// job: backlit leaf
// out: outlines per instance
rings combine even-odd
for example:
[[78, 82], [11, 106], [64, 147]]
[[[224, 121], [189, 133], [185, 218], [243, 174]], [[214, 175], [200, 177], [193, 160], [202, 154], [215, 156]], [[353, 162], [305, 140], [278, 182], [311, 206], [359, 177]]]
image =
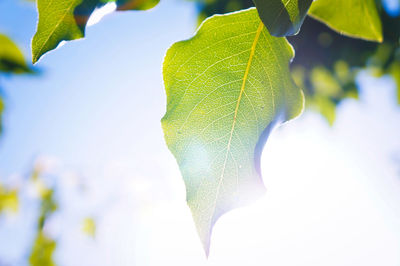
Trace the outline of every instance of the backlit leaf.
[[[39, 19], [37, 30], [32, 42], [33, 63], [37, 62], [40, 57], [45, 53], [57, 47], [61, 41], [65, 41], [83, 38], [87, 21], [94, 10], [104, 5], [108, 2], [112, 2], [115, 0], [37, 0]], [[160, 0], [116, 0], [117, 8], [119, 10], [144, 10], [154, 7]]]
[[309, 15], [318, 20], [319, 20], [338, 32], [349, 36], [373, 41], [382, 42], [383, 38], [381, 21], [376, 7], [375, 0], [315, 0], [311, 6], [309, 13]]
[[299, 31], [302, 24], [310, 6], [313, 0], [253, 0], [257, 8], [260, 17], [264, 24], [267, 28], [271, 35], [280, 37], [283, 36], [295, 35]]
[[195, 223], [206, 253], [208, 253], [212, 227], [222, 214], [234, 208], [250, 202], [261, 195], [265, 190], [261, 177], [259, 161], [262, 149], [270, 130], [276, 125], [297, 116], [303, 109], [303, 96], [301, 90], [296, 87], [289, 72], [289, 63], [295, 53], [285, 38], [272, 37], [260, 20], [255, 7], [247, 10], [230, 14], [213, 16], [203, 23], [194, 37], [188, 40], [176, 43], [167, 52], [163, 67], [164, 80], [167, 96], [167, 111], [162, 120], [162, 124], [168, 146], [176, 158], [186, 185], [188, 205], [191, 209]]

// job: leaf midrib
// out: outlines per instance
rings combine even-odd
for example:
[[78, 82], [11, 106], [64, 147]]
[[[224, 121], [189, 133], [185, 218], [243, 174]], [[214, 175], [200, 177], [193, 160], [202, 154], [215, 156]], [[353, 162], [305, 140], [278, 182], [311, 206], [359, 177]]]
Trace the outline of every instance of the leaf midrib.
[[[242, 95], [243, 95], [245, 91], [245, 87], [253, 58], [254, 58], [255, 50], [261, 33], [264, 27], [262, 22], [260, 22], [251, 48], [250, 53], [245, 72], [243, 78], [243, 80], [238, 98], [234, 113], [233, 119], [232, 126], [226, 152], [221, 174], [217, 188], [217, 190], [213, 207], [214, 209], [213, 214], [214, 216], [217, 201], [224, 176], [225, 173], [228, 156], [230, 152], [231, 142], [232, 144], [232, 139], [235, 128], [237, 117], [238, 112], [241, 101]], [[209, 222], [211, 223], [212, 218]]]
[[[75, 2], [76, 1], [72, 0], [70, 5], [66, 10], [66, 12], [62, 15], [61, 19], [60, 19], [52, 30], [48, 35], [45, 41], [44, 41], [37, 54], [37, 56], [35, 56], [35, 61], [37, 61], [38, 60], [43, 49], [46, 44], [49, 40], [52, 35], [53, 35], [55, 31], [59, 26], [63, 20], [64, 20], [66, 16], [70, 11]], [[52, 3], [52, 0], [48, 5], [49, 7], [51, 2]]]
[[275, 26], [276, 23], [278, 19], [282, 13], [285, 8], [286, 10], [287, 5], [292, 1], [290, 0], [288, 0], [285, 5], [281, 8], [279, 13], [275, 19], [272, 25], [272, 27]]

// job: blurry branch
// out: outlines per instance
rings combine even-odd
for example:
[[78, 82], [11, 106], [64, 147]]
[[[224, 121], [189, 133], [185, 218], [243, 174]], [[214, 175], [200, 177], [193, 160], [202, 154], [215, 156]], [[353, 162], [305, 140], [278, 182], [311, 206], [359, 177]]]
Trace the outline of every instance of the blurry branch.
[[56, 242], [51, 237], [46, 234], [45, 230], [45, 226], [48, 219], [58, 208], [57, 204], [54, 198], [54, 189], [47, 187], [44, 183], [40, 177], [40, 169], [36, 167], [33, 172], [31, 178], [32, 182], [33, 182], [40, 197], [40, 213], [38, 218], [37, 227], [37, 231], [36, 236], [34, 241], [29, 259], [30, 266], [52, 266], [56, 265], [53, 258], [53, 254], [56, 248]]
[[[297, 52], [295, 58], [291, 65], [294, 80], [303, 90], [306, 96], [306, 107], [317, 111], [325, 117], [330, 124], [334, 123], [336, 106], [347, 98], [357, 98], [358, 92], [355, 79], [357, 74], [360, 70], [366, 69], [376, 76], [391, 75], [397, 85], [397, 100], [400, 105], [400, 50], [399, 46], [400, 30], [400, 15], [393, 17], [384, 8], [382, 1], [377, 1], [384, 32], [384, 40], [382, 44], [350, 38], [337, 33], [318, 21], [307, 17], [298, 35], [287, 38]], [[196, 3], [199, 11], [198, 16], [199, 22], [212, 15], [230, 12], [254, 6], [252, 0], [188, 0]]]

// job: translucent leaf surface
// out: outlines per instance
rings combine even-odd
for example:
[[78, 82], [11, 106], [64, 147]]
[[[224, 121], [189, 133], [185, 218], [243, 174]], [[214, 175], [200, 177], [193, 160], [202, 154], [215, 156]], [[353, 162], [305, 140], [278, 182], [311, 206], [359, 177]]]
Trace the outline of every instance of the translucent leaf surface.
[[191, 209], [201, 240], [208, 254], [210, 238], [213, 225], [222, 214], [259, 197], [265, 190], [261, 177], [259, 162], [262, 148], [270, 130], [275, 124], [283, 122], [298, 115], [303, 107], [303, 94], [293, 83], [289, 70], [289, 63], [295, 52], [285, 39], [271, 36], [260, 20], [255, 8], [243, 11], [224, 15], [217, 15], [208, 19], [203, 23], [194, 37], [188, 40], [176, 43], [169, 49], [165, 58], [163, 69], [164, 80], [167, 96], [167, 111], [162, 120], [162, 124], [168, 146], [176, 158], [186, 185], [188, 205]]
[[381, 42], [383, 41], [381, 21], [376, 7], [375, 0], [315, 0], [312, 5], [309, 12], [310, 16], [314, 17], [340, 33], [353, 37], [374, 41]]
[[[37, 0], [39, 19], [37, 30], [32, 41], [32, 59], [34, 63], [45, 53], [57, 47], [60, 42], [82, 38], [84, 35], [85, 27], [88, 20], [93, 11], [108, 2], [112, 2], [114, 1], [91, 0]], [[151, 8], [157, 4], [160, 0], [117, 0], [117, 10], [142, 10]]]

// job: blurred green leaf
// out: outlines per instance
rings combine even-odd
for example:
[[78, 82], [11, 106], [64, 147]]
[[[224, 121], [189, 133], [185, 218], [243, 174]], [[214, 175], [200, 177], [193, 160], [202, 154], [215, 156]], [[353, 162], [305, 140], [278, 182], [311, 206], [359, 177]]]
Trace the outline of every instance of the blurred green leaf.
[[93, 238], [95, 237], [96, 233], [96, 223], [94, 219], [90, 217], [88, 217], [83, 220], [82, 229], [82, 231], [87, 235]]
[[41, 178], [41, 172], [36, 166], [32, 173], [31, 178], [36, 189], [40, 196], [40, 212], [38, 217], [37, 228], [37, 232], [35, 240], [32, 247], [31, 253], [29, 258], [29, 262], [31, 266], [54, 266], [56, 265], [54, 261], [53, 256], [57, 244], [53, 239], [46, 234], [45, 230], [45, 225], [49, 217], [57, 210], [58, 206], [55, 200], [54, 195], [54, 189], [50, 188], [46, 186]]
[[0, 134], [2, 133], [3, 129], [3, 116], [4, 108], [5, 108], [3, 99], [2, 99], [0, 95]]
[[331, 73], [330, 71], [329, 71], [325, 68], [321, 66], [312, 69], [310, 79], [316, 93], [322, 96], [329, 97], [338, 97], [340, 94], [342, 90], [341, 86], [339, 83]]
[[6, 35], [0, 34], [0, 72], [19, 74], [22, 73], [29, 73], [33, 72], [28, 66], [26, 62], [23, 54], [15, 43], [8, 37]]
[[[16, 44], [8, 37], [4, 34], [0, 34], [0, 74], [17, 74], [30, 73], [34, 73], [34, 70], [30, 67], [27, 64], [23, 54]], [[3, 129], [2, 120], [2, 115], [4, 111], [5, 107], [4, 101], [1, 96], [1, 87], [0, 90], [0, 135]]]
[[193, 38], [175, 44], [168, 50], [163, 67], [164, 80], [167, 96], [167, 111], [162, 120], [162, 124], [168, 146], [176, 158], [186, 185], [188, 205], [191, 209], [204, 249], [208, 254], [210, 237], [213, 225], [222, 214], [259, 196], [265, 189], [260, 175], [259, 162], [262, 148], [273, 125], [281, 123], [299, 115], [303, 107], [303, 96], [301, 90], [296, 87], [289, 72], [289, 63], [294, 55], [294, 51], [285, 38], [272, 37], [259, 19], [256, 9], [251, 9], [225, 15], [214, 16], [206, 20]]
[[19, 202], [18, 199], [18, 192], [16, 189], [10, 190], [6, 189], [1, 183], [0, 186], [0, 214], [5, 211], [9, 211], [16, 212], [18, 209]]
[[29, 262], [31, 266], [54, 266], [56, 265], [53, 258], [53, 254], [56, 248], [56, 242], [52, 239], [46, 236], [44, 232], [40, 230], [37, 235], [35, 239], [34, 245], [33, 245], [31, 254], [29, 258]]
[[309, 15], [318, 20], [319, 20], [338, 32], [349, 36], [373, 41], [382, 42], [383, 38], [381, 21], [379, 17], [375, 2], [375, 0], [315, 0], [311, 6], [309, 13]]
[[313, 0], [253, 0], [257, 8], [260, 17], [266, 27], [271, 35], [281, 37], [283, 36], [294, 35], [298, 33], [310, 6]]
[[[33, 63], [37, 62], [42, 55], [47, 52], [56, 48], [61, 41], [65, 41], [83, 38], [87, 21], [94, 10], [111, 1], [93, 0], [38, 0], [37, 3], [39, 15], [39, 20], [37, 30], [32, 41], [32, 45]], [[160, 0], [116, 0], [118, 10], [142, 10], [151, 8], [157, 4]]]
[[318, 94], [313, 97], [308, 98], [307, 105], [311, 107], [310, 108], [315, 110], [325, 118], [328, 123], [332, 126], [335, 120], [336, 116], [335, 112], [336, 110], [336, 103], [333, 101], [328, 97], [320, 95], [319, 96]]
[[396, 83], [397, 87], [397, 101], [399, 105], [400, 103], [400, 62], [396, 62], [398, 61], [395, 62], [394, 61], [390, 67], [390, 74], [391, 74], [393, 78]]
[[117, 10], [147, 10], [152, 8], [158, 4], [160, 0], [116, 0], [117, 8]]

